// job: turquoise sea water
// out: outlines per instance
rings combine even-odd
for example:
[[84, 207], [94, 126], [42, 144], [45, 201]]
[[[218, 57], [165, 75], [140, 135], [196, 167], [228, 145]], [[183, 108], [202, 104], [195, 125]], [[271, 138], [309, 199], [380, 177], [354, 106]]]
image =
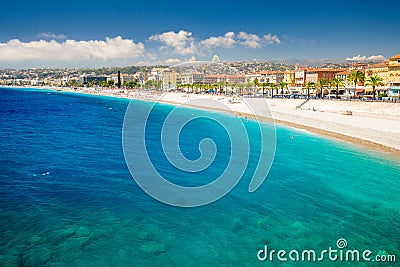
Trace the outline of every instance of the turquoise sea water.
[[[234, 190], [217, 202], [198, 208], [178, 208], [160, 203], [143, 192], [132, 178], [125, 163], [121, 142], [121, 131], [128, 100], [44, 91], [1, 88], [0, 96], [0, 266], [268, 266], [281, 266], [283, 262], [258, 262], [257, 253], [266, 243], [270, 249], [298, 250], [313, 249], [317, 251], [335, 247], [339, 238], [347, 239], [349, 249], [372, 250], [374, 255], [385, 252], [396, 255], [400, 262], [400, 161], [389, 156], [289, 128], [278, 126], [275, 161], [265, 183], [254, 193], [248, 193], [248, 187], [256, 162], [257, 142], [253, 142], [248, 170]], [[181, 143], [183, 154], [194, 159], [198, 156], [198, 141], [205, 137], [213, 138], [219, 147], [216, 164], [202, 174], [185, 175], [176, 172], [160, 155], [158, 126], [171, 108], [167, 105], [160, 105], [152, 118], [154, 130], [148, 140], [153, 140], [149, 149], [155, 165], [177, 184], [196, 186], [209, 182], [221, 173], [228, 160], [229, 144], [222, 128], [207, 120], [200, 120], [183, 131]], [[208, 116], [226, 116], [204, 111], [185, 109], [182, 114], [202, 113]], [[324, 261], [323, 266], [344, 266], [343, 262]], [[255, 128], [254, 122], [245, 122], [250, 135]], [[371, 263], [360, 262], [349, 265], [371, 266]], [[137, 101], [138, 110], [149, 103]], [[288, 261], [285, 267], [299, 264]], [[301, 262], [300, 266], [308, 266], [308, 262]]]

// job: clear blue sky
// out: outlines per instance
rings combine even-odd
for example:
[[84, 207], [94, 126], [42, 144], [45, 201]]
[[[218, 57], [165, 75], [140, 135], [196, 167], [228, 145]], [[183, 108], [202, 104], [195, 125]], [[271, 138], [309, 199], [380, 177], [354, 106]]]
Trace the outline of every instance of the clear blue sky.
[[[382, 55], [387, 58], [400, 52], [400, 1], [314, 1], [223, 1], [116, 1], [59, 1], [4, 1], [1, 8], [0, 25], [0, 67], [41, 66], [108, 65], [130, 65], [139, 62], [161, 62], [169, 59], [171, 62], [188, 59], [194, 56], [197, 60], [207, 60], [217, 53], [222, 60], [250, 60], [255, 58], [261, 60], [298, 58], [303, 59], [342, 59], [359, 55], [369, 57], [373, 55]], [[112, 51], [123, 50], [129, 54], [120, 54], [101, 49], [111, 44]], [[42, 40], [46, 42], [53, 40], [61, 45], [45, 43], [32, 45], [32, 42]], [[66, 52], [64, 57], [58, 58], [54, 55], [64, 54], [65, 49], [72, 47], [74, 52]], [[65, 43], [68, 39], [75, 41], [69, 47]], [[46, 49], [51, 50], [47, 58], [43, 60], [43, 55], [47, 55]], [[9, 43], [13, 39], [19, 39], [18, 43]], [[216, 39], [208, 39], [211, 37], [227, 37]], [[231, 31], [234, 35], [224, 36]], [[86, 57], [80, 53], [90, 54]], [[121, 35], [121, 39], [113, 39]], [[113, 38], [107, 41], [106, 37]]]

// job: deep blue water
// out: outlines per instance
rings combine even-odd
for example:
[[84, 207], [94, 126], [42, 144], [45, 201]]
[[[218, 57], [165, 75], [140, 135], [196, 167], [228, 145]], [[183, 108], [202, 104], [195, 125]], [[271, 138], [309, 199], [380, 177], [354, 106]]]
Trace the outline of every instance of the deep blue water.
[[[142, 191], [132, 178], [124, 160], [121, 134], [125, 111], [129, 103], [127, 100], [39, 90], [0, 88], [0, 266], [228, 266], [281, 265], [279, 261], [259, 263], [256, 253], [266, 244], [273, 249], [310, 249], [321, 250], [336, 246], [336, 239], [345, 238], [352, 249], [369, 249], [375, 254], [384, 252], [400, 256], [400, 161], [389, 156], [286, 127], [277, 126], [277, 143], [275, 159], [271, 170], [264, 184], [254, 193], [248, 193], [248, 187], [257, 159], [257, 141], [251, 144], [250, 164], [243, 178], [232, 192], [214, 203], [198, 208], [177, 208], [158, 202]], [[186, 186], [197, 186], [210, 182], [222, 172], [228, 161], [230, 147], [223, 128], [209, 120], [198, 120], [182, 131], [182, 153], [190, 159], [199, 157], [198, 142], [205, 137], [213, 138], [219, 148], [215, 164], [200, 174], [186, 175], [175, 169], [160, 153], [160, 124], [171, 109], [169, 105], [159, 105], [150, 120], [149, 153], [155, 166], [172, 181]], [[199, 113], [217, 117], [226, 115], [184, 108], [181, 115]], [[245, 122], [250, 135], [254, 134], [255, 122]], [[135, 101], [138, 110], [149, 103]], [[344, 263], [324, 262], [325, 267]]]

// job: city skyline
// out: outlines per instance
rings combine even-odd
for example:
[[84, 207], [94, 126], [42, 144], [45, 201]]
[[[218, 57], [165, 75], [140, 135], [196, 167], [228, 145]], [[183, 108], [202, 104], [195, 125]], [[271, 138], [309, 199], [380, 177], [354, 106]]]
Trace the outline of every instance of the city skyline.
[[56, 67], [86, 67], [123, 66], [147, 64], [174, 64], [189, 60], [210, 60], [216, 54], [221, 60], [232, 61], [297, 59], [366, 60], [383, 60], [400, 51], [396, 45], [400, 39], [395, 33], [400, 23], [400, 18], [393, 12], [388, 11], [400, 9], [400, 4], [396, 2], [379, 5], [371, 1], [366, 1], [362, 3], [339, 1], [329, 5], [313, 0], [306, 3], [291, 1], [280, 3], [276, 1], [257, 1], [245, 2], [233, 1], [228, 4], [206, 1], [192, 5], [180, 1], [168, 2], [154, 1], [150, 3], [125, 1], [112, 5], [104, 1], [77, 1], [73, 0], [66, 5], [56, 4], [46, 1], [37, 2], [23, 1], [16, 3], [3, 3], [3, 13], [0, 21], [0, 68]]

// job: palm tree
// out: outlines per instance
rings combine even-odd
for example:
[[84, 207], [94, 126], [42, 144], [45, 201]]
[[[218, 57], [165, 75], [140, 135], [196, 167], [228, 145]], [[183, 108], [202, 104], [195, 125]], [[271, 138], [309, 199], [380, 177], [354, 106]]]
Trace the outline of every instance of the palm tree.
[[201, 84], [199, 83], [195, 83], [194, 86], [195, 91], [193, 92], [197, 93], [201, 88]]
[[213, 83], [211, 86], [211, 87], [215, 94], [218, 92], [218, 83]]
[[273, 99], [273, 92], [276, 87], [276, 90], [278, 90], [276, 84], [271, 83], [270, 85], [271, 91], [271, 96]]
[[321, 100], [323, 97], [323, 87], [327, 85], [328, 83], [328, 81], [326, 79], [322, 78], [318, 80], [317, 84], [320, 89]]
[[363, 82], [365, 79], [365, 75], [362, 71], [358, 70], [354, 70], [349, 76], [348, 79], [349, 81], [354, 83], [354, 99], [356, 96], [356, 86], [358, 82]]
[[382, 78], [381, 78], [377, 76], [372, 76], [368, 78], [366, 82], [367, 82], [367, 85], [372, 86], [373, 90], [373, 97], [375, 101], [376, 92], [375, 88], [378, 86], [379, 86], [383, 85]]
[[238, 84], [234, 83], [230, 83], [229, 85], [231, 90], [230, 89], [230, 94], [233, 95], [236, 93], [237, 93], [238, 88]]
[[253, 81], [253, 82], [256, 88], [259, 84], [259, 82], [257, 78], [256, 77]]
[[335, 87], [336, 87], [336, 98], [338, 98], [339, 87], [342, 86], [343, 86], [343, 82], [342, 78], [338, 77], [336, 77], [331, 80], [331, 85]]
[[268, 85], [268, 83], [264, 83], [266, 82], [262, 83], [262, 84], [263, 98], [265, 94], [265, 87], [269, 86]]
[[243, 84], [238, 84], [238, 88], [239, 94], [242, 94], [244, 90], [245, 85]]
[[313, 88], [314, 88], [315, 84], [314, 82], [309, 81], [305, 84], [305, 88], [307, 89], [307, 95], [309, 99], [310, 96], [310, 89]]
[[259, 82], [257, 78], [255, 78], [253, 82], [254, 83], [254, 87], [255, 93], [257, 93], [257, 89], [259, 85]]
[[281, 94], [283, 98], [283, 90], [288, 84], [287, 83], [282, 81], [282, 82], [279, 83], [279, 85], [281, 89]]
[[253, 83], [249, 82], [245, 84], [245, 89], [248, 94], [250, 94], [252, 90], [253, 86]]

